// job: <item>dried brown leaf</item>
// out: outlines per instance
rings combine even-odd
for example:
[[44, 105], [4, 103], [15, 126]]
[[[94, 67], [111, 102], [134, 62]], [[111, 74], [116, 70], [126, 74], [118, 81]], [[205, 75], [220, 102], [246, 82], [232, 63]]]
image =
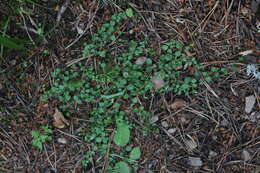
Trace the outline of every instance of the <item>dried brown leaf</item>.
[[181, 99], [177, 99], [171, 104], [170, 104], [169, 108], [170, 106], [170, 108], [175, 110], [186, 106], [189, 104], [187, 102]]
[[53, 114], [54, 122], [53, 120], [53, 125], [58, 128], [63, 128], [66, 126], [64, 125], [69, 125], [69, 121], [66, 119], [65, 118], [62, 113], [57, 109], [59, 108], [55, 108], [55, 113]]

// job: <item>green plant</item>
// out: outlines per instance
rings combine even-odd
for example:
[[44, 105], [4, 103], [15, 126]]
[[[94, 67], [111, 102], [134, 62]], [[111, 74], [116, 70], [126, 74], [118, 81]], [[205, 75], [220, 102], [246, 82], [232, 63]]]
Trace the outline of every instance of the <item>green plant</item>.
[[117, 129], [113, 139], [114, 139], [114, 143], [119, 146], [123, 147], [124, 146], [129, 142], [130, 136], [130, 128], [129, 130], [128, 124], [122, 123], [120, 123], [117, 127]]
[[[127, 145], [132, 143], [131, 138], [131, 132], [133, 127], [137, 127], [143, 131], [150, 125], [149, 120], [152, 114], [147, 109], [147, 105], [143, 104], [140, 99], [149, 100], [151, 95], [169, 92], [173, 92], [180, 95], [189, 95], [197, 93], [200, 84], [205, 81], [210, 82], [213, 78], [223, 74], [223, 70], [217, 67], [207, 68], [200, 64], [196, 58], [188, 56], [185, 52], [189, 48], [180, 42], [173, 40], [163, 43], [160, 47], [161, 51], [160, 55], [156, 54], [156, 49], [148, 47], [150, 42], [146, 37], [142, 40], [129, 40], [123, 39], [125, 34], [124, 30], [120, 30], [123, 21], [130, 21], [135, 15], [131, 8], [126, 11], [113, 15], [110, 21], [106, 23], [92, 35], [89, 41], [84, 45], [83, 56], [88, 57], [91, 61], [74, 63], [65, 69], [57, 68], [52, 74], [53, 84], [51, 88], [44, 93], [43, 100], [54, 99], [58, 99], [61, 104], [60, 109], [68, 111], [73, 109], [77, 105], [92, 104], [92, 110], [81, 110], [88, 113], [91, 122], [88, 127], [88, 131], [84, 135], [85, 141], [91, 144], [90, 151], [86, 154], [86, 158], [83, 162], [84, 165], [91, 163], [96, 155], [103, 156], [103, 160], [106, 155], [109, 161], [109, 170], [121, 170], [130, 171], [131, 167], [136, 167], [136, 161], [141, 155], [140, 147], [126, 151]], [[112, 151], [107, 154], [112, 144], [110, 142], [111, 128], [116, 129], [114, 134], [113, 141], [119, 148], [119, 152]], [[144, 124], [142, 128], [129, 120], [129, 116], [135, 116], [138, 120]], [[160, 82], [160, 87], [156, 86], [155, 80]], [[130, 108], [127, 111], [126, 107]]]
[[132, 150], [130, 146], [130, 152], [128, 156], [129, 157], [123, 157], [123, 159], [122, 161], [118, 161], [114, 166], [112, 169], [114, 173], [125, 173], [132, 172], [132, 170], [134, 170], [136, 171], [138, 167], [136, 164], [138, 161], [138, 160], [141, 156], [141, 152], [140, 147], [134, 147]]
[[41, 125], [40, 130], [34, 130], [31, 132], [32, 138], [33, 136], [32, 145], [35, 147], [39, 149], [42, 149], [43, 148], [43, 144], [45, 144], [47, 142], [52, 140], [52, 137], [50, 136], [53, 132], [49, 127], [47, 124], [46, 126], [42, 126]]

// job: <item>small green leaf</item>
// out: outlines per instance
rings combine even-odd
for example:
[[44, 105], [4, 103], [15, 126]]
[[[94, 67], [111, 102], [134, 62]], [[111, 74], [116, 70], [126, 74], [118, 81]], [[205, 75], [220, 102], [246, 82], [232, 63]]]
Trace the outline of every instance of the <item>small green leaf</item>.
[[129, 158], [132, 160], [136, 160], [140, 158], [141, 156], [141, 152], [140, 147], [137, 147], [133, 148], [133, 149], [130, 153]]
[[130, 8], [129, 7], [126, 11], [126, 15], [131, 18], [132, 16], [133, 18], [133, 10]]
[[161, 49], [162, 47], [162, 51], [163, 49], [164, 51], [168, 50], [168, 46], [166, 45], [162, 45]]
[[69, 84], [72, 86], [70, 87], [77, 88], [78, 88], [82, 86], [83, 84], [83, 82], [81, 81], [71, 81]]
[[43, 148], [43, 146], [42, 142], [37, 140], [33, 140], [32, 143], [33, 146], [38, 148], [41, 149]]
[[40, 136], [40, 132], [38, 131], [33, 131], [31, 132], [32, 136], [32, 137], [37, 138]]
[[117, 128], [116, 132], [113, 139], [115, 144], [119, 146], [123, 146], [122, 147], [126, 145], [129, 141], [130, 135], [130, 130], [128, 125], [126, 124], [120, 124]]
[[117, 162], [115, 166], [115, 173], [131, 173], [131, 169], [128, 164], [122, 161], [118, 162]]

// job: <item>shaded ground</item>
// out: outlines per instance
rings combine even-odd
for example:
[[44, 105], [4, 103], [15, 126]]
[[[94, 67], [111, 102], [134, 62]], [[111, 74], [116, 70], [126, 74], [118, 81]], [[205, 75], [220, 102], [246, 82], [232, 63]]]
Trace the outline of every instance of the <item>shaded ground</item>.
[[[260, 92], [259, 81], [246, 75], [246, 65], [250, 63], [259, 64], [259, 47], [260, 43], [257, 25], [260, 15], [260, 8], [257, 2], [224, 0], [220, 1], [209, 0], [205, 1], [153, 1], [136, 1], [122, 6], [122, 8], [131, 6], [143, 19], [138, 25], [129, 23], [129, 28], [133, 28], [133, 37], [149, 37], [157, 44], [170, 39], [175, 39], [193, 45], [194, 50], [190, 53], [195, 55], [198, 60], [207, 66], [212, 64], [227, 68], [230, 72], [228, 76], [218, 79], [209, 85], [202, 86], [199, 94], [188, 97], [177, 96], [173, 93], [164, 94], [154, 97], [151, 106], [159, 120], [155, 122], [160, 130], [160, 134], [153, 131], [146, 136], [141, 135], [139, 131], [135, 130], [134, 143], [141, 146], [142, 154], [139, 164], [139, 173], [162, 172], [260, 172], [260, 140], [259, 121], [260, 111], [259, 96]], [[27, 50], [25, 55], [21, 52], [9, 52], [1, 59], [0, 94], [0, 170], [4, 172], [96, 172], [102, 168], [102, 163], [83, 168], [81, 162], [89, 149], [89, 145], [81, 135], [88, 127], [84, 116], [76, 114], [70, 118], [70, 126], [60, 130], [54, 129], [53, 141], [45, 145], [42, 152], [32, 146], [31, 130], [37, 129], [40, 125], [52, 124], [52, 116], [56, 102], [45, 105], [39, 101], [40, 96], [45, 87], [49, 87], [50, 73], [57, 67], [62, 67], [67, 62], [81, 57], [84, 42], [88, 39], [92, 32], [111, 16], [116, 11], [120, 11], [119, 7], [113, 6], [99, 6], [94, 2], [83, 1], [79, 2], [70, 2], [66, 11], [62, 16], [58, 26], [54, 28], [57, 23], [56, 18], [63, 3], [55, 2], [42, 4], [50, 9], [38, 7], [34, 13], [23, 16], [14, 15], [15, 20], [25, 23], [27, 27], [33, 28], [31, 19], [38, 23], [45, 23], [44, 29], [46, 34], [36, 48]], [[27, 39], [28, 34], [13, 22], [10, 26], [10, 35], [18, 35]], [[245, 98], [253, 94], [257, 101], [249, 114], [245, 113]], [[187, 106], [170, 110], [169, 106], [177, 100], [176, 99], [186, 100]], [[245, 56], [245, 60], [241, 62], [239, 52], [253, 50], [251, 54]], [[196, 167], [191, 162], [195, 158], [204, 164]], [[65, 138], [68, 143], [64, 144], [57, 142], [58, 138]], [[0, 5], [0, 13], [5, 13], [8, 7]], [[30, 32], [32, 40], [37, 40], [40, 36]], [[43, 51], [48, 49], [48, 53]]]

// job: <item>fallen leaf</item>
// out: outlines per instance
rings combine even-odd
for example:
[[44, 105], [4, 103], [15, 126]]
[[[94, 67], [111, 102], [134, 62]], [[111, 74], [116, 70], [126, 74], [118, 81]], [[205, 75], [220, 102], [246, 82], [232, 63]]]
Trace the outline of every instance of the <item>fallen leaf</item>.
[[256, 99], [254, 95], [249, 95], [251, 96], [247, 96], [245, 99], [245, 111], [248, 115], [252, 110], [256, 101]]
[[164, 80], [160, 78], [152, 78], [151, 81], [153, 82], [155, 90], [156, 89], [158, 89], [163, 87], [164, 85]]
[[65, 118], [62, 113], [57, 109], [59, 108], [55, 108], [55, 113], [53, 115], [54, 120], [53, 125], [58, 128], [64, 128], [66, 123], [67, 126], [68, 124], [69, 126], [69, 121], [65, 119]]
[[172, 104], [171, 103], [169, 107], [172, 109], [176, 109], [174, 110], [187, 106], [187, 102], [181, 99], [176, 99]]

